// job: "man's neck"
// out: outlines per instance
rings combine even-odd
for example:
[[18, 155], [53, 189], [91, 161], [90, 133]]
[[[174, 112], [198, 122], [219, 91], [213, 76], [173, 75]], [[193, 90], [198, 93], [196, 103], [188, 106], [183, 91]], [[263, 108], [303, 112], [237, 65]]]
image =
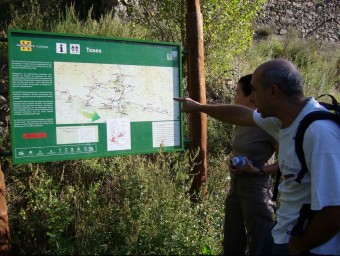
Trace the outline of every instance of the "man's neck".
[[299, 98], [293, 102], [289, 102], [284, 106], [282, 106], [281, 113], [282, 113], [281, 116], [278, 116], [282, 123], [282, 128], [286, 128], [290, 126], [294, 121], [300, 113], [305, 106], [307, 104], [308, 100], [304, 98]]

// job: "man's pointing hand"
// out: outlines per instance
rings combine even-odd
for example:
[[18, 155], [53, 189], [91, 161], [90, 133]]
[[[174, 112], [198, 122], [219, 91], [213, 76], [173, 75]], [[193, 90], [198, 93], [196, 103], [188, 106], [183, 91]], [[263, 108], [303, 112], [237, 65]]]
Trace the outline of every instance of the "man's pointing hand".
[[178, 98], [174, 97], [173, 99], [183, 104], [181, 111], [182, 112], [188, 112], [188, 113], [197, 111], [199, 107], [201, 104], [195, 101], [190, 98]]

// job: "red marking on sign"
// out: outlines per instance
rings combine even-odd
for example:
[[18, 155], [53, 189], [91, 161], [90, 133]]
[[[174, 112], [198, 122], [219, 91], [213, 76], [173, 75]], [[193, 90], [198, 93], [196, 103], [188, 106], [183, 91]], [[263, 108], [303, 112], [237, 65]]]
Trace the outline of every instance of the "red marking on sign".
[[24, 139], [30, 139], [43, 138], [47, 138], [47, 134], [45, 133], [27, 133], [22, 135]]

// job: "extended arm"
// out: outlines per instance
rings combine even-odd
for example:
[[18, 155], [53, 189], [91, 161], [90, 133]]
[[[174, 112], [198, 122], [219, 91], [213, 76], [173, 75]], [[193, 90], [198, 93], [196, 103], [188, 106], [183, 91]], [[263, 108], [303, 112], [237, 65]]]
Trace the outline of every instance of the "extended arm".
[[310, 225], [306, 231], [302, 236], [293, 237], [289, 243], [289, 250], [291, 255], [299, 255], [328, 241], [329, 240], [340, 231], [340, 206], [327, 206], [315, 215]]
[[227, 123], [243, 126], [257, 126], [253, 119], [253, 109], [240, 105], [230, 105], [232, 104], [219, 105], [201, 104], [189, 98], [174, 98], [175, 102], [176, 101], [182, 102], [183, 106], [181, 111], [188, 113], [197, 112], [201, 112], [206, 114], [220, 121]]

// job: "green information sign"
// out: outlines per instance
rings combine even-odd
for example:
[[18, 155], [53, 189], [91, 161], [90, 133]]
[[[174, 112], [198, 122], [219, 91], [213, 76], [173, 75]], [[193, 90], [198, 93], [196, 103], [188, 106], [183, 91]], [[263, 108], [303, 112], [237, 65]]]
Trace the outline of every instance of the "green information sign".
[[12, 147], [14, 164], [78, 159], [133, 154], [155, 153], [161, 148], [166, 151], [183, 151], [183, 128], [179, 103], [172, 98], [181, 96], [181, 48], [179, 44], [119, 39], [17, 30], [9, 30], [9, 53]]

